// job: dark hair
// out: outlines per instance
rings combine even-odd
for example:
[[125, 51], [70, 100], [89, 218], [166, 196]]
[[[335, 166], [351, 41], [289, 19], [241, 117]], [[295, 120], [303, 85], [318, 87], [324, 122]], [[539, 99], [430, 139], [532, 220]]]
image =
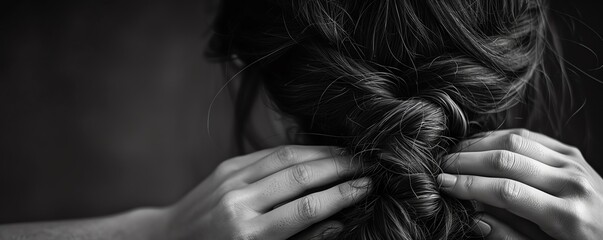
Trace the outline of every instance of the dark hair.
[[545, 2], [538, 0], [398, 0], [384, 1], [346, 0], [226, 0], [216, 21], [215, 32], [210, 47], [212, 54], [245, 63], [242, 95], [249, 95], [260, 82], [264, 85], [278, 110], [296, 120], [309, 143], [342, 146], [355, 155], [354, 159], [363, 163], [363, 176], [369, 176], [373, 183], [370, 195], [360, 203], [341, 212], [338, 216], [346, 227], [338, 239], [450, 239], [467, 238], [476, 212], [470, 202], [458, 200], [441, 193], [435, 179], [445, 161], [443, 157], [456, 142], [476, 132], [500, 126], [517, 103], [532, 103], [532, 86], [546, 80], [544, 59], [550, 35]]

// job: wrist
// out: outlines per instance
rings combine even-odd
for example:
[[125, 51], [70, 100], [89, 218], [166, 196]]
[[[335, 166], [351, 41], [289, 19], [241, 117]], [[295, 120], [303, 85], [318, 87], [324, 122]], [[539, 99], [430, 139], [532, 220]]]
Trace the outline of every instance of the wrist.
[[122, 215], [123, 222], [127, 223], [128, 232], [136, 233], [135, 239], [156, 240], [164, 239], [168, 236], [169, 216], [166, 209], [160, 208], [139, 208], [127, 212]]
[[183, 210], [183, 209], [179, 203], [160, 209], [162, 217], [161, 218], [162, 225], [161, 228], [162, 239], [186, 240], [191, 239], [196, 239], [200, 236], [195, 232], [199, 229], [193, 227], [195, 222], [190, 219], [197, 219], [192, 216], [190, 211]]

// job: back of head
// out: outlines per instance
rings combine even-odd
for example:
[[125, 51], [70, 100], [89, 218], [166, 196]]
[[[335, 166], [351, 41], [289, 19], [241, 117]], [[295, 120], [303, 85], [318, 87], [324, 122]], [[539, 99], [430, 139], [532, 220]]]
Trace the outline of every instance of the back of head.
[[444, 156], [454, 144], [477, 130], [496, 114], [506, 111], [523, 100], [525, 89], [540, 78], [547, 33], [545, 7], [540, 0], [387, 0], [293, 0], [289, 1], [269, 0], [225, 0], [222, 13], [217, 20], [214, 38], [211, 46], [214, 52], [224, 56], [234, 55], [249, 66], [245, 71], [251, 76], [259, 76], [279, 110], [295, 119], [311, 143], [344, 146], [363, 166], [363, 176], [369, 176], [374, 184], [369, 197], [338, 215], [345, 225], [340, 239], [465, 239], [473, 223], [472, 218], [475, 212], [470, 202], [457, 200], [440, 193], [435, 178], [441, 171]]

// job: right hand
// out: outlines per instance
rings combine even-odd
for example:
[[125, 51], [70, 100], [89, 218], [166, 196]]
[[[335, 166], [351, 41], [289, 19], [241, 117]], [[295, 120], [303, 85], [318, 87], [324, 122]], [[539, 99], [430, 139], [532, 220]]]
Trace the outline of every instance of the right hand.
[[[285, 239], [293, 236], [305, 239], [337, 232], [341, 227], [341, 223], [323, 220], [360, 200], [368, 191], [369, 180], [364, 178], [333, 185], [338, 182], [353, 175], [357, 170], [349, 157], [341, 156], [335, 148], [324, 146], [285, 146], [272, 149], [268, 149], [226, 160], [206, 179], [181, 200], [166, 209], [169, 222], [167, 226], [168, 239]], [[321, 191], [315, 190], [322, 187]], [[333, 186], [324, 190], [328, 186]]]
[[448, 156], [449, 161], [444, 168], [445, 174], [441, 174], [438, 178], [442, 190], [454, 197], [467, 200], [475, 200], [482, 206], [486, 215], [478, 223], [479, 230], [486, 239], [602, 239], [603, 231], [601, 223], [603, 219], [603, 178], [587, 163], [579, 149], [565, 144], [545, 135], [522, 129], [509, 129], [484, 133], [459, 143], [459, 151]]

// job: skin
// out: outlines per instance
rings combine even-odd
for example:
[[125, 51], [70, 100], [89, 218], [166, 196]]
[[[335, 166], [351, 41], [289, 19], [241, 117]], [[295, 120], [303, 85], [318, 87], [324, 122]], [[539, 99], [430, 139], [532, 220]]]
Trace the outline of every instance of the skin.
[[[287, 239], [318, 239], [330, 234], [337, 234], [341, 227], [340, 223], [324, 219], [361, 199], [371, 186], [367, 179], [348, 180], [357, 170], [348, 157], [342, 156], [336, 148], [323, 146], [286, 146], [269, 149], [230, 159], [222, 163], [212, 174], [178, 202], [165, 208], [144, 208], [108, 217], [73, 221], [17, 224], [0, 226], [0, 239]], [[484, 213], [478, 220], [476, 231], [487, 239], [596, 239], [603, 234], [603, 180], [586, 162], [578, 150], [546, 136], [521, 129], [490, 132], [460, 143], [456, 153], [449, 155], [444, 174], [437, 177], [443, 191], [457, 198], [477, 201]]]
[[[338, 227], [338, 223], [321, 221], [361, 199], [368, 189], [368, 179], [358, 179], [335, 185], [332, 184], [352, 174], [358, 169], [350, 164], [350, 159], [337, 154], [335, 148], [323, 146], [286, 146], [257, 152], [225, 161], [216, 169], [214, 173], [173, 208], [168, 210], [172, 216], [170, 236], [166, 239], [285, 239], [298, 234], [297, 238], [304, 239], [320, 235]], [[320, 186], [329, 186], [325, 190], [304, 194], [308, 191]]]
[[459, 143], [458, 152], [448, 156], [449, 160], [444, 168], [445, 173], [437, 177], [443, 191], [457, 198], [476, 201], [481, 204], [485, 213], [480, 220], [483, 228], [482, 233], [486, 239], [599, 239], [603, 234], [603, 180], [585, 160], [579, 150], [544, 135], [523, 129], [512, 129], [485, 133], [472, 139]]
[[323, 221], [328, 217], [361, 199], [368, 190], [370, 183], [368, 179], [349, 179], [358, 169], [347, 156], [342, 156], [336, 148], [324, 146], [285, 146], [260, 151], [226, 160], [207, 178], [182, 199], [171, 206], [155, 209], [145, 208], [103, 218], [60, 222], [34, 223], [17, 224], [0, 226], [0, 239], [269, 239], [280, 239], [293, 238], [301, 239], [320, 238], [326, 235], [335, 234], [342, 224], [332, 221]]

